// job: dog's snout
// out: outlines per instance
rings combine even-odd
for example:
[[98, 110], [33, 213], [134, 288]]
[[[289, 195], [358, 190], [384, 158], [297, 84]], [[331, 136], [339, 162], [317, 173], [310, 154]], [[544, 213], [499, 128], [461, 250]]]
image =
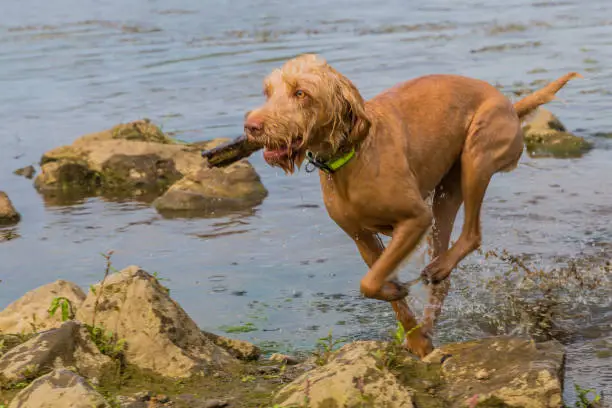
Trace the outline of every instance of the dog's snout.
[[254, 135], [252, 136], [258, 135], [262, 131], [264, 126], [263, 119], [259, 117], [252, 115], [247, 115], [244, 124], [244, 128], [247, 134]]

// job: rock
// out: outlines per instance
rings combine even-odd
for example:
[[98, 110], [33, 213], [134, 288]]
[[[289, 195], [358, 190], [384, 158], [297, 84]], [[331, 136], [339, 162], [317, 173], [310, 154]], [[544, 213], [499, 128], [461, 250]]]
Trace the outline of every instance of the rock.
[[377, 360], [373, 354], [380, 349], [380, 343], [360, 341], [343, 346], [330, 360], [327, 364], [323, 366], [304, 374], [279, 391], [274, 398], [275, 402], [282, 406], [299, 406], [305, 401], [310, 401], [308, 406], [317, 407], [385, 407], [389, 408], [398, 407], [408, 408], [413, 406], [413, 391], [403, 386], [393, 374], [384, 367], [380, 368]]
[[523, 128], [524, 138], [528, 153], [533, 157], [555, 157], [559, 158], [576, 157], [580, 157], [592, 148], [592, 144], [583, 138], [569, 133], [559, 119], [549, 111], [543, 108], [539, 108], [531, 120], [528, 121]]
[[52, 317], [48, 311], [50, 306], [55, 298], [63, 298], [68, 300], [74, 314], [85, 298], [85, 294], [76, 284], [62, 280], [59, 280], [52, 283], [44, 285], [26, 293], [24, 296], [7, 306], [4, 310], [0, 312], [0, 331], [6, 333], [25, 334], [59, 327], [62, 323], [62, 311], [58, 309]]
[[48, 374], [37, 379], [24, 389], [13, 399], [7, 408], [57, 408], [61, 407], [80, 408], [110, 408], [110, 406], [98, 392], [82, 378], [73, 372], [66, 369], [57, 369]]
[[216, 399], [209, 399], [200, 397], [190, 394], [184, 394], [182, 395], [178, 395], [175, 399], [176, 401], [180, 401], [184, 406], [192, 408], [224, 408], [230, 406], [230, 402], [226, 400]]
[[307, 400], [311, 401], [307, 406], [352, 407], [396, 407], [464, 408], [472, 401], [472, 406], [493, 407], [562, 408], [562, 394], [564, 350], [561, 344], [555, 341], [537, 344], [529, 340], [509, 337], [496, 337], [460, 343], [448, 344], [437, 349], [421, 361], [413, 358], [396, 346], [377, 342], [358, 342], [346, 345], [333, 355], [326, 365], [317, 367], [303, 374], [277, 393], [274, 400], [282, 406], [300, 405]]
[[28, 179], [32, 179], [36, 172], [35, 168], [31, 165], [18, 169], [13, 172], [16, 175], [25, 177]]
[[[450, 402], [452, 407], [460, 407], [464, 401], [476, 395], [478, 403], [487, 406], [496, 401], [501, 406], [531, 408], [562, 407], [562, 396], [564, 349], [560, 343], [553, 341], [537, 344], [530, 340], [508, 337], [498, 337], [446, 345], [436, 350], [424, 360], [436, 362], [445, 354], [452, 354], [442, 365], [443, 384], [439, 389], [439, 395]], [[485, 372], [490, 376], [484, 381], [475, 373]]]
[[152, 397], [152, 392], [148, 391], [144, 391], [136, 393], [132, 396], [118, 396], [117, 399], [121, 408], [149, 408], [150, 404], [149, 403]]
[[77, 319], [92, 325], [96, 300], [100, 294], [99, 304], [95, 316], [95, 324], [113, 331], [117, 337], [126, 341], [127, 345], [124, 355], [126, 361], [143, 369], [148, 369], [165, 377], [183, 378], [202, 373], [206, 374], [219, 370], [231, 371], [239, 363], [228, 352], [216, 345], [200, 331], [195, 323], [180, 306], [169, 297], [168, 292], [154, 277], [138, 267], [132, 266], [108, 277], [102, 290], [101, 284], [94, 285], [94, 291], [90, 291], [85, 301], [77, 312]]
[[129, 197], [150, 201], [159, 197], [175, 183], [170, 193], [155, 206], [165, 212], [178, 210], [205, 213], [221, 209], [243, 209], [257, 205], [265, 198], [267, 192], [254, 169], [245, 161], [220, 169], [209, 169], [201, 155], [201, 149], [208, 149], [226, 141], [222, 139], [192, 144], [179, 143], [168, 137], [146, 119], [116, 126], [111, 129], [81, 137], [68, 146], [63, 146], [45, 153], [41, 160], [41, 173], [36, 177], [35, 185], [49, 204], [60, 203], [89, 196], [102, 195], [111, 199]]
[[490, 378], [490, 376], [489, 372], [485, 369], [481, 369], [475, 374], [475, 378], [479, 380], [486, 380]]
[[269, 358], [269, 360], [278, 362], [283, 363], [289, 365], [296, 365], [300, 363], [300, 361], [296, 358], [288, 355], [276, 353], [273, 353]]
[[257, 206], [265, 199], [268, 193], [254, 169], [245, 159], [227, 167], [215, 168], [202, 168], [189, 174], [169, 188], [165, 194], [155, 200], [153, 204], [160, 213], [179, 212], [188, 213], [222, 213]]
[[16, 211], [11, 201], [6, 193], [0, 190], [0, 226], [7, 225], [13, 225], [19, 222], [21, 218], [20, 214]]
[[256, 360], [261, 356], [261, 350], [256, 346], [248, 342], [236, 339], [232, 339], [203, 331], [202, 333], [207, 337], [213, 341], [216, 345], [225, 349], [232, 355], [238, 359], [247, 361]]
[[206, 401], [205, 401], [201, 404], [201, 408], [224, 408], [229, 406], [229, 402], [222, 400], [215, 399], [211, 399]]
[[108, 371], [115, 366], [113, 362], [109, 357], [102, 354], [91, 340], [87, 329], [77, 322], [73, 321], [67, 321], [59, 327], [40, 333], [26, 342], [11, 349], [0, 357], [0, 386], [10, 386], [16, 383], [31, 380], [56, 368], [72, 368], [81, 375], [96, 382]]
[[23, 335], [4, 333], [0, 332], [0, 357], [4, 353], [17, 346], [25, 342], [30, 339], [34, 335]]

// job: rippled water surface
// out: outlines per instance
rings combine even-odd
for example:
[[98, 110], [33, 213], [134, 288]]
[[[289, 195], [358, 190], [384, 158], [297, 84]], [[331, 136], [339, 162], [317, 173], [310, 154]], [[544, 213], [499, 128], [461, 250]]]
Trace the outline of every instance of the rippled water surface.
[[[251, 212], [214, 219], [163, 219], [146, 205], [129, 202], [113, 203], [94, 198], [70, 207], [46, 207], [29, 180], [12, 175], [13, 169], [37, 162], [44, 151], [121, 122], [148, 117], [187, 141], [240, 135], [243, 112], [261, 102], [261, 79], [288, 58], [304, 52], [317, 52], [354, 81], [366, 98], [400, 81], [428, 73], [456, 73], [486, 79], [514, 98], [513, 91], [534, 87], [574, 69], [587, 78], [571, 82], [550, 107], [570, 129], [596, 143], [594, 151], [579, 159], [564, 160], [524, 158], [516, 171], [494, 177], [483, 207], [483, 249], [503, 249], [528, 257], [530, 264], [549, 270], [573, 258], [588, 258], [586, 272], [607, 259], [612, 238], [612, 141], [593, 134], [612, 131], [612, 71], [612, 3], [605, 0], [575, 1], [479, 1], [381, 2], [372, 0], [306, 1], [213, 1], [26, 0], [3, 3], [0, 16], [0, 189], [8, 192], [24, 219], [0, 247], [0, 307], [35, 287], [61, 277], [86, 286], [100, 279], [104, 263], [99, 253], [113, 248], [115, 267], [137, 264], [163, 277], [172, 294], [205, 330], [250, 323], [258, 330], [236, 335], [274, 348], [309, 348], [332, 328], [337, 336], [377, 338], [393, 327], [393, 318], [386, 305], [358, 299], [358, 281], [366, 270], [351, 241], [329, 220], [323, 207], [317, 177], [304, 173], [289, 178], [266, 166], [258, 153], [251, 160], [271, 193], [262, 205]], [[598, 289], [574, 292], [561, 319], [573, 329], [562, 338], [568, 348], [567, 393], [570, 399], [574, 382], [612, 394], [612, 312], [609, 276], [603, 271]], [[506, 304], [493, 294], [480, 296], [483, 284], [509, 268], [474, 253], [458, 271], [438, 333], [439, 342], [493, 334], [488, 315]], [[403, 268], [403, 277], [416, 277], [423, 265], [422, 250]], [[423, 307], [423, 289], [416, 287], [414, 304]], [[507, 332], [517, 329], [507, 322]]]

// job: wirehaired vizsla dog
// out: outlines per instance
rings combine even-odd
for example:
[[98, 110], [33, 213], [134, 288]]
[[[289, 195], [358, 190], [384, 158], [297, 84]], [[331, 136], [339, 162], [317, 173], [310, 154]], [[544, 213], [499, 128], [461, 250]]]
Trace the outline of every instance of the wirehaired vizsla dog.
[[[553, 100], [557, 91], [578, 74], [569, 73], [514, 104], [495, 88], [486, 82], [456, 75], [429, 75], [401, 83], [365, 102], [353, 83], [318, 56], [307, 54], [291, 60], [270, 74], [264, 81], [265, 104], [246, 114], [244, 125], [248, 140], [265, 146], [264, 157], [269, 164], [292, 174], [306, 159], [319, 170], [324, 202], [329, 215], [354, 241], [369, 270], [361, 280], [360, 290], [366, 297], [391, 302], [397, 317], [407, 332], [406, 346], [421, 358], [433, 350], [431, 334], [449, 287], [448, 276], [460, 261], [481, 244], [480, 210], [488, 184], [495, 173], [509, 171], [516, 167], [523, 150], [522, 119], [539, 106]], [[401, 262], [408, 257], [431, 226], [432, 228], [432, 260], [421, 273], [428, 283], [429, 298], [422, 323], [418, 324], [405, 299], [409, 287], [397, 281], [396, 272]], [[454, 221], [463, 202], [465, 214], [461, 234], [456, 242], [448, 249]], [[392, 236], [390, 243], [385, 249], [378, 234]], [[433, 194], [431, 207], [425, 202]]]

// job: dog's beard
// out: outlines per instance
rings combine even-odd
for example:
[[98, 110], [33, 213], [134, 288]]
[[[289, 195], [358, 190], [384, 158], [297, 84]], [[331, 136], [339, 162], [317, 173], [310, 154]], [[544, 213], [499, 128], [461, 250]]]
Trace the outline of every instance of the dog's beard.
[[311, 123], [307, 126], [297, 126], [299, 125], [287, 126], [282, 132], [279, 128], [276, 131], [285, 135], [284, 137], [275, 139], [269, 138], [263, 143], [266, 148], [264, 152], [264, 158], [268, 164], [274, 167], [279, 167], [287, 174], [293, 174], [295, 170], [300, 168], [305, 158], [306, 152], [306, 147], [312, 133], [313, 123]]

